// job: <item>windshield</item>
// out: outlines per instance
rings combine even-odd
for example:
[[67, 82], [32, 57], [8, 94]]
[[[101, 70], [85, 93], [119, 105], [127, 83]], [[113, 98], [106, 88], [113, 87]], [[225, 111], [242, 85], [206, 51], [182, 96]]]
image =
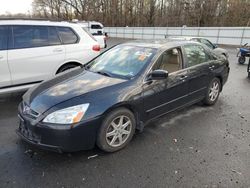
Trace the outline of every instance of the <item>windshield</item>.
[[156, 49], [150, 48], [139, 47], [126, 45], [119, 45], [109, 50], [94, 60], [89, 64], [88, 63], [87, 69], [93, 72], [102, 73], [103, 75], [112, 76], [131, 78], [137, 75], [147, 63], [151, 61], [156, 52]]

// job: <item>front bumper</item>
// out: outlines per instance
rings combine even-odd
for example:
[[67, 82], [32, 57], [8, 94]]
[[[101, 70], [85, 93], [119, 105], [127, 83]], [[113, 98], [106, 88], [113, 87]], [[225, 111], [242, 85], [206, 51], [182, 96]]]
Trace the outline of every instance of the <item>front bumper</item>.
[[95, 146], [96, 136], [98, 130], [101, 123], [101, 118], [95, 118], [89, 121], [84, 122], [76, 125], [72, 128], [70, 126], [66, 128], [61, 128], [60, 125], [54, 125], [54, 128], [50, 128], [53, 126], [48, 126], [42, 123], [35, 124], [37, 125], [32, 125], [30, 120], [19, 114], [20, 124], [19, 122], [19, 127], [16, 131], [19, 136], [24, 140], [29, 143], [43, 149], [59, 152], [72, 152], [82, 150], [87, 150], [91, 149]]

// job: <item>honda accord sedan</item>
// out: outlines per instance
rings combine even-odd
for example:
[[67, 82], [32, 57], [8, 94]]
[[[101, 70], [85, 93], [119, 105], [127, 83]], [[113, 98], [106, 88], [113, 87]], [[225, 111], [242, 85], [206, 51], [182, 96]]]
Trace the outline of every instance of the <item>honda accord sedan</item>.
[[91, 149], [96, 145], [101, 149], [107, 152], [115, 152], [125, 147], [131, 140], [136, 130], [142, 131], [145, 125], [152, 120], [173, 111], [201, 101], [206, 105], [211, 105], [215, 104], [228, 78], [230, 68], [228, 60], [217, 55], [207, 47], [199, 43], [188, 41], [181, 41], [167, 40], [165, 41], [134, 41], [118, 45], [103, 53], [82, 67], [60, 74], [53, 79], [46, 81], [31, 89], [23, 96], [23, 100], [19, 106], [19, 113], [20, 123], [17, 132], [23, 140], [42, 148], [62, 152], [68, 152]]

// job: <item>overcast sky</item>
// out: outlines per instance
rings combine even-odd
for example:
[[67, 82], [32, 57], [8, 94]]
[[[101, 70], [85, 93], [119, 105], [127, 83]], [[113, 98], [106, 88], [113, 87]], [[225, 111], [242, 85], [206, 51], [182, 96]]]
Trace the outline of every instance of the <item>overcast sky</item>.
[[27, 13], [29, 10], [31, 13], [32, 9], [32, 5], [31, 7], [32, 1], [33, 0], [0, 0], [0, 14], [6, 14], [4, 13], [9, 12], [13, 14], [20, 13]]

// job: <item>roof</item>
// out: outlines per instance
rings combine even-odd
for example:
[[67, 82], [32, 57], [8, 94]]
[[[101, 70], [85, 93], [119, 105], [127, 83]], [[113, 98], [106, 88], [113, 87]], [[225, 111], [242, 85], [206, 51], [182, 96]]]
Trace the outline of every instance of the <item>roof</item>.
[[19, 19], [21, 20], [0, 20], [0, 25], [39, 25], [44, 26], [42, 25], [51, 26], [74, 26], [77, 24], [67, 22], [51, 21], [47, 21], [31, 20], [23, 20]]
[[125, 44], [129, 45], [145, 47], [154, 48], [169, 48], [177, 46], [182, 46], [186, 44], [201, 44], [193, 41], [178, 40], [172, 39], [164, 39], [162, 40], [134, 40], [124, 43]]
[[170, 36], [172, 37], [168, 37], [168, 39], [182, 40], [191, 40], [195, 38], [203, 38], [205, 37], [191, 36]]

